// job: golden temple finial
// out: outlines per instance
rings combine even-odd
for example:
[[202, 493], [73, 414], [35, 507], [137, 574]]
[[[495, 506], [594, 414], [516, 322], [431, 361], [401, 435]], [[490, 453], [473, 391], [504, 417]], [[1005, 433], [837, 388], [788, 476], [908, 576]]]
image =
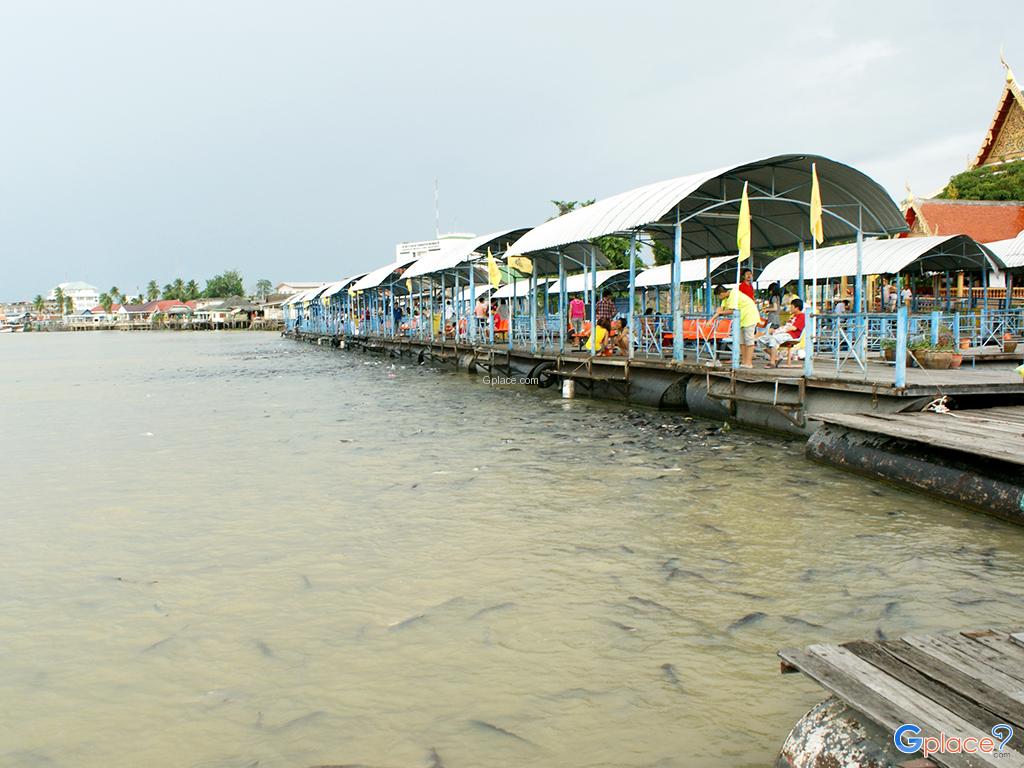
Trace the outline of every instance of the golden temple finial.
[[1000, 52], [1000, 62], [1006, 71], [1006, 80], [1009, 82], [1015, 82], [1015, 77], [1010, 67], [1005, 58], [1004, 54], [1004, 50], [1001, 45]]

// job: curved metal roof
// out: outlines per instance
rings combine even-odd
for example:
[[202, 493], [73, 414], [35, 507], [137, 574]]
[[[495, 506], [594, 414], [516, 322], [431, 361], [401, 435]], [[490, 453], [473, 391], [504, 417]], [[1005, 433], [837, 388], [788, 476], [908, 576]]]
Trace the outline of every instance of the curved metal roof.
[[[512, 282], [506, 283], [492, 293], [490, 299], [509, 299], [514, 297], [521, 298], [527, 296], [530, 291], [530, 278], [523, 278]], [[557, 281], [558, 280], [541, 278], [537, 280], [538, 289]]]
[[1016, 269], [1024, 267], [1024, 230], [1014, 238], [987, 243], [985, 244], [997, 257], [1003, 261], [1007, 269]]
[[[666, 286], [671, 284], [671, 264], [652, 267], [639, 274], [636, 279], [636, 287], [642, 287]], [[681, 262], [680, 283], [701, 282], [706, 281], [707, 263], [703, 258], [699, 260], [687, 260]], [[711, 265], [712, 274], [721, 265], [735, 257], [725, 256], [711, 258]]]
[[310, 300], [317, 294], [324, 290], [329, 284], [327, 283], [321, 283], [318, 287], [301, 291], [295, 294], [294, 294], [283, 302], [282, 306], [298, 304], [303, 301]]
[[[403, 277], [412, 278], [453, 269], [469, 262], [474, 261], [486, 255], [486, 250], [490, 247], [495, 254], [503, 252], [514, 242], [527, 232], [530, 228], [519, 228], [499, 231], [470, 239], [440, 240], [441, 250], [423, 257], [408, 269]], [[476, 253], [477, 259], [470, 258]]]
[[[895, 274], [914, 264], [922, 272], [970, 269], [976, 269], [986, 264], [991, 268], [1002, 268], [1003, 262], [984, 246], [965, 235], [941, 236], [870, 240], [864, 241], [862, 251], [862, 270], [864, 275], [881, 274]], [[809, 281], [813, 274], [822, 279], [856, 275], [856, 243], [817, 249], [816, 258], [811, 250], [805, 251], [804, 279]], [[799, 252], [791, 252], [769, 263], [758, 277], [758, 284], [777, 281], [781, 285], [799, 278]]]
[[367, 273], [360, 273], [342, 280], [331, 284], [323, 293], [322, 297], [327, 298], [331, 297], [343, 291], [366, 274]]
[[684, 258], [735, 254], [739, 200], [744, 182], [749, 182], [753, 249], [773, 249], [797, 245], [801, 240], [808, 241], [811, 164], [816, 162], [824, 208], [823, 225], [826, 240], [854, 238], [860, 213], [865, 234], [888, 235], [908, 230], [898, 206], [878, 183], [856, 169], [819, 155], [787, 154], [659, 182], [615, 195], [551, 220], [527, 232], [510, 250], [509, 255], [546, 253], [565, 249], [598, 237], [641, 229], [670, 245], [677, 212], [682, 224]]
[[351, 286], [351, 290], [355, 291], [359, 291], [378, 287], [394, 273], [415, 263], [417, 259], [413, 257], [401, 259], [367, 273]]
[[[581, 293], [589, 289], [593, 286], [591, 272], [585, 272], [567, 276], [566, 281], [566, 294]], [[629, 269], [626, 270], [600, 270], [596, 271], [597, 285], [599, 289], [607, 283], [613, 283], [620, 282], [623, 275], [628, 284], [628, 279]]]

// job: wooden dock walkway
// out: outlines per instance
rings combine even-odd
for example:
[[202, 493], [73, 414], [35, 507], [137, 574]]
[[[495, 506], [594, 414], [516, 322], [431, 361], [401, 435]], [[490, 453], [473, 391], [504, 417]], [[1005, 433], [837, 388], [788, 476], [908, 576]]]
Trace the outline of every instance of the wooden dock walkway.
[[935, 765], [953, 768], [974, 768], [978, 766], [1024, 767], [1024, 635], [1019, 631], [1006, 632], [987, 630], [923, 635], [908, 635], [892, 641], [856, 641], [835, 645], [819, 644], [778, 651], [784, 673], [800, 671], [891, 734], [903, 724], [915, 724], [921, 728], [920, 737], [992, 737], [992, 728], [1000, 723], [1012, 726], [1013, 732], [1002, 753], [982, 754], [935, 753], [928, 757]]
[[1024, 466], [1024, 406], [1014, 406], [954, 411], [939, 413], [931, 412], [840, 414], [814, 415], [813, 419], [855, 430], [947, 449], [982, 457], [989, 457]]

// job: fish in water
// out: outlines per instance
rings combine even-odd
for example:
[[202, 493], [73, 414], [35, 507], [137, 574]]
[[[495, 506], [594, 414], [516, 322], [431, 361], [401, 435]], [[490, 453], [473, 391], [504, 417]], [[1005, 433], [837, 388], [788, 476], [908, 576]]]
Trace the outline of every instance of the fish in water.
[[666, 581], [670, 581], [676, 578], [683, 577], [705, 581], [709, 581], [704, 575], [692, 570], [677, 568], [672, 568], [668, 573], [666, 577]]
[[313, 586], [310, 580], [306, 575], [302, 574], [301, 577], [302, 580], [306, 589], [312, 589]]
[[485, 721], [474, 719], [469, 721], [474, 726], [483, 730], [505, 736], [526, 744], [533, 745], [533, 742], [501, 727]]
[[875, 634], [876, 639], [880, 641], [884, 641], [888, 639], [884, 631], [880, 627], [876, 627]]
[[[268, 729], [276, 733], [281, 733], [303, 725], [317, 721], [325, 717], [327, 713], [321, 710], [317, 710], [292, 719], [278, 725]], [[262, 712], [260, 712], [257, 728], [262, 728]]]
[[258, 639], [254, 641], [257, 648], [262, 654], [265, 657], [274, 657], [274, 654], [272, 650], [266, 643]]
[[428, 768], [445, 768], [443, 761], [435, 748], [430, 748], [427, 756], [428, 758]]
[[818, 624], [804, 620], [798, 617], [783, 614], [782, 619], [788, 623], [794, 625], [817, 629], [823, 628], [823, 625]]
[[637, 631], [637, 628], [614, 620], [609, 620], [606, 622], [610, 625], [623, 631], [632, 633]]
[[494, 605], [483, 608], [474, 613], [470, 618], [472, 620], [477, 619], [488, 614], [509, 609], [515, 606], [515, 602], [504, 602], [499, 604]]
[[389, 625], [388, 626], [388, 631], [396, 631], [404, 629], [414, 625], [426, 619], [426, 614], [421, 613], [407, 618]]
[[671, 613], [671, 609], [653, 600], [636, 596], [631, 596], [627, 599], [630, 603]]
[[665, 663], [660, 666], [663, 673], [663, 677], [674, 687], [683, 692], [682, 684], [677, 671], [673, 664], [669, 663]]
[[732, 631], [740, 628], [763, 620], [766, 616], [765, 612], [758, 611], [754, 611], [743, 616], [729, 625], [728, 630]]

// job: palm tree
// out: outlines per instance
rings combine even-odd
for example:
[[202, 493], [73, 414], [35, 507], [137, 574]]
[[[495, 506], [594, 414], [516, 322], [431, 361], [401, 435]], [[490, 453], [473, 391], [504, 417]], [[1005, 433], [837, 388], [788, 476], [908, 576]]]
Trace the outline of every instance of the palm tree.
[[160, 291], [157, 282], [154, 280], [150, 280], [146, 289], [146, 296], [148, 301], [156, 301], [160, 296]]
[[62, 288], [58, 287], [54, 290], [54, 299], [58, 310], [63, 316], [65, 307], [64, 301], [65, 297]]
[[38, 314], [42, 313], [45, 307], [45, 300], [41, 294], [37, 294], [33, 300], [33, 307]]
[[119, 289], [115, 286], [110, 288], [108, 292], [112, 298], [115, 303], [124, 303], [123, 300], [124, 298], [121, 293]]
[[173, 284], [174, 298], [180, 301], [184, 299], [185, 293], [185, 282], [179, 277], [174, 280]]
[[194, 280], [189, 280], [185, 288], [186, 300], [194, 300], [199, 297], [201, 290], [197, 282]]
[[73, 300], [71, 296], [65, 296], [64, 301], [65, 314], [74, 314], [75, 309]]
[[113, 303], [112, 297], [107, 293], [102, 293], [99, 297], [100, 306], [102, 306], [106, 314], [110, 314], [112, 307]]

